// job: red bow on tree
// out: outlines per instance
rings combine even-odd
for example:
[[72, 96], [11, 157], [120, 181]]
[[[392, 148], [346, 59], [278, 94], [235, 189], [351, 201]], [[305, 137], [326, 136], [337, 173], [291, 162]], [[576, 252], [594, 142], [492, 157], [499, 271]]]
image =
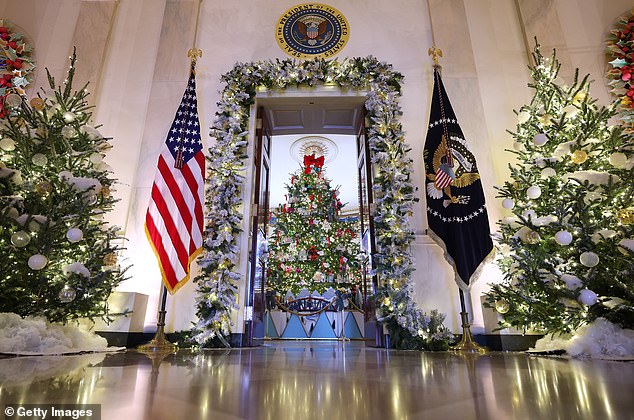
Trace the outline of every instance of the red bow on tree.
[[311, 171], [312, 167], [318, 168], [322, 168], [324, 164], [324, 156], [320, 156], [319, 158], [315, 158], [314, 154], [310, 155], [304, 155], [305, 174], [309, 174]]

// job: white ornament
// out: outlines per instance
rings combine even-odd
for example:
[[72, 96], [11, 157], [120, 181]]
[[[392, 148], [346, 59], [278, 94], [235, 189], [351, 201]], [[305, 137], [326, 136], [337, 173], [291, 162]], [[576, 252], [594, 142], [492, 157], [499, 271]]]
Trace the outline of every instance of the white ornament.
[[624, 153], [618, 152], [614, 153], [609, 156], [609, 163], [613, 166], [617, 168], [623, 168], [627, 165], [627, 161], [628, 161], [627, 157]]
[[578, 300], [581, 303], [588, 306], [594, 305], [597, 301], [597, 294], [591, 290], [587, 289], [583, 289], [579, 291]]
[[64, 121], [69, 123], [74, 121], [75, 119], [75, 114], [74, 114], [71, 112], [65, 112], [63, 115], [63, 117]]
[[90, 162], [96, 165], [100, 164], [103, 160], [103, 157], [101, 153], [100, 153], [94, 152], [96, 153], [91, 154], [89, 158]]
[[76, 290], [71, 287], [67, 285], [65, 285], [63, 289], [60, 292], [58, 296], [61, 302], [64, 303], [68, 303], [74, 300], [76, 296]]
[[572, 105], [567, 105], [569, 106], [564, 107], [562, 111], [565, 113], [567, 118], [571, 118], [575, 116], [576, 116], [579, 111], [579, 110], [576, 106]]
[[527, 197], [530, 199], [536, 199], [540, 197], [541, 195], [541, 188], [538, 186], [532, 186], [527, 189]]
[[48, 159], [47, 158], [44, 154], [40, 153], [37, 153], [32, 156], [32, 163], [37, 166], [43, 167], [44, 166], [48, 163]]
[[77, 228], [72, 228], [67, 231], [66, 237], [71, 243], [75, 243], [81, 241], [83, 237], [83, 233], [81, 229]]
[[549, 167], [545, 167], [541, 172], [541, 177], [544, 179], [556, 176], [556, 172], [554, 168]]
[[599, 257], [596, 253], [587, 251], [589, 252], [585, 252], [580, 255], [580, 260], [581, 264], [587, 267], [595, 267], [599, 262]]
[[13, 151], [15, 148], [15, 144], [16, 144], [14, 140], [9, 138], [2, 138], [0, 141], [0, 148], [5, 151], [10, 152], [8, 151]]
[[523, 124], [529, 121], [530, 117], [530, 113], [526, 111], [522, 111], [518, 113], [517, 118], [518, 124]]
[[565, 282], [567, 288], [571, 290], [576, 290], [583, 286], [582, 280], [577, 277], [573, 275], [568, 274], [564, 274], [560, 277], [563, 282]]
[[524, 147], [522, 143], [517, 141], [514, 141], [513, 144], [513, 149], [517, 151], [519, 151], [523, 150], [523, 146]]
[[572, 242], [573, 238], [572, 234], [570, 232], [562, 230], [563, 231], [558, 231], [555, 235], [555, 241], [560, 245], [568, 245]]
[[546, 144], [548, 140], [548, 137], [543, 133], [539, 133], [533, 137], [533, 143], [537, 146], [542, 146]]
[[28, 260], [28, 266], [33, 270], [39, 270], [43, 269], [46, 265], [48, 261], [46, 257], [40, 254], [36, 254], [31, 256]]
[[513, 199], [509, 198], [505, 198], [502, 202], [502, 207], [506, 209], [513, 209], [515, 205], [515, 203]]
[[66, 139], [70, 139], [74, 137], [75, 137], [76, 133], [75, 129], [71, 126], [64, 126], [61, 131], [62, 136]]

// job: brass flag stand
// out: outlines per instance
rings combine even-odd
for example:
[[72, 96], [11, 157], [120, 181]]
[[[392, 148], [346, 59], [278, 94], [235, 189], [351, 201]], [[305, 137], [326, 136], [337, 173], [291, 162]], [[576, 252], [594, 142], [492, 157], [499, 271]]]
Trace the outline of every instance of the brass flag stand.
[[152, 353], [157, 352], [166, 353], [177, 352], [178, 346], [168, 341], [165, 335], [164, 328], [165, 326], [167, 289], [163, 284], [161, 291], [161, 305], [158, 313], [157, 330], [152, 340], [147, 343], [137, 347], [137, 351]]
[[[461, 311], [460, 313], [462, 325], [462, 337], [461, 342], [451, 348], [451, 350], [462, 353], [477, 354], [485, 354], [488, 350], [484, 347], [478, 345], [473, 339], [470, 329], [469, 315], [466, 308], [463, 289], [459, 288], [459, 294], [461, 306]], [[440, 71], [441, 67], [439, 63], [439, 58], [443, 56], [442, 50], [436, 48], [433, 31], [433, 25], [431, 25], [432, 28], [432, 47], [428, 49], [428, 55], [431, 56], [434, 63], [434, 67]], [[428, 4], [428, 8], [430, 23], [431, 24], [431, 11]], [[450, 155], [450, 150], [448, 149], [447, 154]]]

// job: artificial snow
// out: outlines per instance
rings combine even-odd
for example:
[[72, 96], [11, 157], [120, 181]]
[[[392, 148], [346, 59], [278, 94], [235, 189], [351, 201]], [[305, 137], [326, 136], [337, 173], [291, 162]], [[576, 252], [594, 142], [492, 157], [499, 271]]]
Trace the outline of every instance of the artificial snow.
[[547, 353], [564, 350], [570, 357], [579, 358], [626, 360], [634, 359], [634, 330], [623, 329], [603, 318], [598, 318], [592, 323], [581, 327], [571, 335], [547, 336], [537, 341], [534, 348], [528, 351], [532, 353]]
[[106, 339], [76, 326], [49, 323], [44, 317], [31, 317], [23, 318], [14, 313], [0, 313], [0, 353], [19, 355], [52, 355], [69, 354], [85, 352], [106, 352], [123, 350], [123, 347], [108, 347]]

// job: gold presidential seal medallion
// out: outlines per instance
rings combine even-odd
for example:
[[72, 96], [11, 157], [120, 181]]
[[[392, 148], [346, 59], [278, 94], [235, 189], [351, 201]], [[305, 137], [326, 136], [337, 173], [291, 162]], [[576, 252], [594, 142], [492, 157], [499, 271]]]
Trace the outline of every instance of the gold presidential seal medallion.
[[349, 25], [344, 15], [336, 9], [330, 6], [318, 3], [307, 3], [292, 7], [285, 12], [277, 22], [276, 31], [276, 39], [281, 49], [292, 57], [303, 59], [326, 58], [333, 56], [343, 49], [349, 38]]

